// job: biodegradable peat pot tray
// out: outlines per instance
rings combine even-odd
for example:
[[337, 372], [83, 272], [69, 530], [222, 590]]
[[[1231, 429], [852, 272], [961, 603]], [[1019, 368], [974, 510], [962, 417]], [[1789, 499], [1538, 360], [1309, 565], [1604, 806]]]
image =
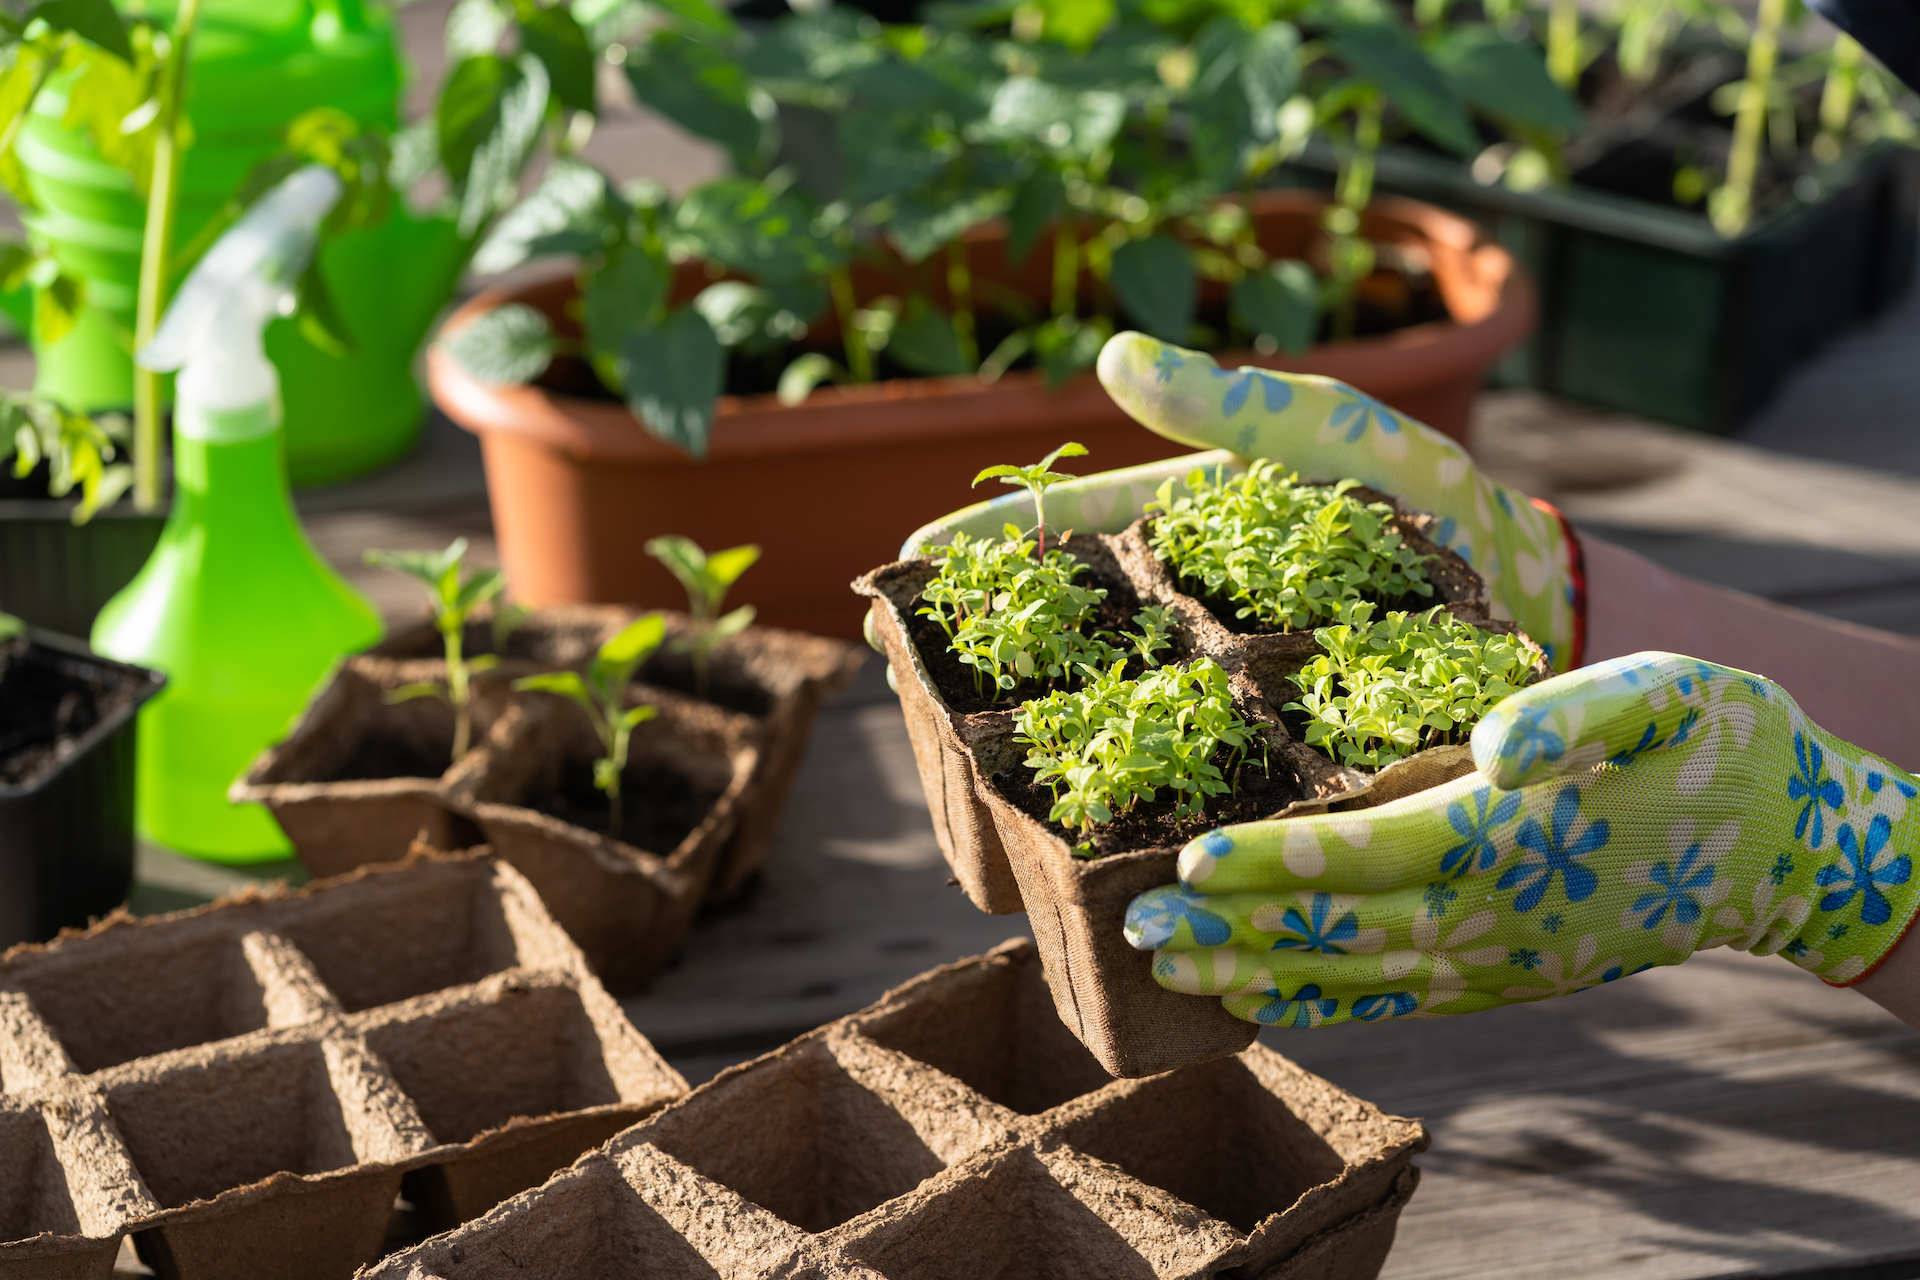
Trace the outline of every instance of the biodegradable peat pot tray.
[[716, 1079], [481, 1219], [384, 1261], [365, 1280], [482, 1280], [529, 1275], [638, 1280], [780, 1275], [877, 1280], [980, 1280], [984, 1277], [1235, 1277], [1247, 1280], [1372, 1280], [1389, 1252], [1399, 1213], [1418, 1180], [1410, 1161], [1429, 1141], [1420, 1122], [1387, 1115], [1263, 1047], [1144, 1081], [1113, 1081], [1053, 1017], [1034, 944], [1019, 938], [985, 955], [926, 973], [872, 1005]]
[[[932, 559], [889, 564], [858, 579], [853, 589], [871, 598], [870, 634], [889, 659], [941, 849], [973, 904], [990, 913], [1027, 912], [1061, 1018], [1115, 1077], [1140, 1077], [1237, 1052], [1253, 1041], [1258, 1028], [1227, 1013], [1217, 1000], [1166, 991], [1150, 975], [1152, 955], [1130, 947], [1121, 932], [1127, 905], [1140, 892], [1176, 881], [1178, 844], [1076, 857], [1056, 826], [1046, 821], [1046, 794], [1027, 782], [1010, 709], [957, 709], [941, 685], [966, 670], [948, 656], [939, 624], [915, 615], [921, 593], [938, 571]], [[1445, 746], [1423, 751], [1373, 775], [1337, 765], [1291, 736], [1277, 709], [1298, 695], [1287, 679], [1319, 651], [1310, 632], [1251, 634], [1231, 629], [1202, 602], [1183, 593], [1147, 544], [1143, 519], [1119, 535], [1075, 536], [1066, 547], [1091, 567], [1085, 580], [1119, 594], [1128, 617], [1142, 605], [1162, 605], [1172, 613], [1174, 649], [1163, 662], [1211, 656], [1228, 674], [1239, 713], [1262, 733], [1272, 766], [1263, 791], [1234, 800], [1243, 811], [1208, 812], [1212, 824], [1379, 804], [1463, 775], [1474, 767], [1467, 747]], [[1485, 583], [1456, 554], [1430, 541], [1434, 517], [1403, 509], [1387, 494], [1356, 486], [1355, 497], [1395, 505], [1394, 525], [1411, 548], [1432, 557], [1427, 566], [1435, 603], [1483, 629], [1513, 634], [1513, 625], [1489, 620]], [[1536, 675], [1547, 669], [1536, 648]]]
[[297, 893], [253, 892], [198, 910], [140, 921], [120, 914], [85, 932], [0, 955], [0, 1277], [108, 1276], [122, 1239], [131, 1233], [141, 1258], [163, 1277], [340, 1280], [379, 1256], [401, 1185], [441, 1230], [478, 1215], [686, 1091], [684, 1082], [634, 1029], [517, 871], [487, 857], [429, 857], [317, 884]]
[[0, 947], [50, 938], [64, 927], [81, 926], [121, 905], [131, 881], [134, 861], [134, 768], [139, 707], [162, 688], [165, 678], [155, 671], [100, 658], [76, 640], [31, 630], [0, 645]]
[[[1147, 432], [1115, 405], [1090, 371], [1050, 389], [1038, 370], [1017, 370], [991, 382], [973, 376], [900, 378], [859, 386], [818, 388], [801, 405], [783, 406], [773, 394], [720, 397], [707, 455], [698, 460], [650, 435], [617, 398], [593, 398], [556, 369], [543, 384], [502, 386], [479, 381], [438, 345], [428, 350], [428, 379], [436, 402], [457, 424], [481, 437], [502, 559], [520, 597], [535, 605], [598, 600], [650, 605], [684, 598], [666, 569], [635, 551], [651, 536], [678, 532], [708, 547], [755, 541], [766, 550], [756, 597], [761, 618], [775, 625], [854, 639], [861, 612], [844, 590], [852, 576], [896, 553], [900, 534], [979, 498], [964, 479], [1008, 458], [1037, 456], [1066, 438], [1082, 442], [1105, 469], [1175, 457], [1188, 447]], [[1218, 352], [1221, 367], [1252, 364], [1338, 378], [1461, 440], [1486, 369], [1527, 335], [1534, 320], [1533, 288], [1508, 254], [1465, 219], [1410, 200], [1376, 199], [1363, 216], [1363, 234], [1430, 263], [1445, 318], [1314, 348], [1302, 356]], [[977, 291], [1006, 290], [1044, 305], [1052, 290], [1046, 254], [1009, 264], [1003, 223], [970, 232], [964, 241]], [[1253, 219], [1261, 247], [1278, 257], [1308, 257], [1326, 199], [1310, 192], [1270, 191], [1253, 197]], [[447, 321], [448, 334], [509, 301], [534, 306], [570, 334], [578, 329], [576, 285], [571, 276], [480, 294]], [[866, 298], [931, 289], [931, 302], [944, 305], [944, 277], [926, 282], [903, 266], [855, 268], [854, 287]], [[712, 281], [698, 262], [681, 267], [674, 296], [689, 298]], [[1224, 289], [1208, 286], [1201, 302], [1224, 304]]]

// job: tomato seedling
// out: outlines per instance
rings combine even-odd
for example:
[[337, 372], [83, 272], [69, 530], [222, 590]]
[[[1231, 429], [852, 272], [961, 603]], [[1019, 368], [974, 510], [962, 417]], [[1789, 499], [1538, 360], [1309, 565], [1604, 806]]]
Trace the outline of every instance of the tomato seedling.
[[448, 703], [454, 713], [455, 727], [451, 757], [457, 763], [471, 747], [471, 677], [497, 664], [498, 656], [484, 655], [468, 660], [463, 655], [464, 627], [473, 610], [498, 596], [507, 583], [503, 571], [494, 569], [465, 574], [462, 562], [468, 549], [468, 539], [458, 538], [441, 552], [368, 550], [363, 557], [368, 564], [397, 570], [416, 578], [426, 588], [434, 615], [434, 623], [443, 640], [447, 676], [444, 681], [419, 681], [400, 686], [384, 695], [389, 704], [424, 696], [437, 697]]
[[708, 697], [708, 672], [712, 650], [724, 640], [748, 628], [757, 613], [750, 603], [723, 615], [719, 612], [728, 592], [741, 575], [757, 561], [762, 551], [756, 544], [742, 545], [709, 554], [691, 540], [674, 534], [651, 538], [645, 545], [646, 552], [667, 567], [687, 590], [693, 635], [679, 647], [692, 655], [696, 692], [702, 698]]

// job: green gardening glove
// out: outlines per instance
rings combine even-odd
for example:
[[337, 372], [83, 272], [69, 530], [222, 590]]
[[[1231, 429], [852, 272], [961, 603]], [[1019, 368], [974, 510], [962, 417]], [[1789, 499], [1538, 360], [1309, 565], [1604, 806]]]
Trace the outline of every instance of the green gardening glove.
[[1179, 856], [1180, 883], [1146, 892], [1130, 904], [1125, 933], [1134, 947], [1155, 950], [1154, 977], [1172, 991], [1219, 997], [1244, 1020], [1291, 1026], [1461, 1013], [1578, 991], [1718, 946], [1785, 956], [1834, 985], [1850, 985], [1871, 972], [1903, 936], [1920, 904], [1912, 857], [1920, 838], [1914, 776], [1815, 727], [1778, 684], [1730, 668], [1664, 653], [1643, 653], [1598, 664], [1529, 688], [1498, 705], [1472, 733], [1476, 773], [1375, 809], [1236, 825], [1196, 839]]
[[[1117, 403], [1152, 431], [1177, 441], [1227, 451], [1241, 459], [1272, 458], [1306, 479], [1357, 479], [1441, 518], [1434, 540], [1460, 554], [1486, 580], [1495, 617], [1513, 619], [1542, 646], [1557, 669], [1567, 670], [1581, 661], [1584, 607], [1578, 544], [1557, 512], [1485, 477], [1458, 444], [1343, 383], [1326, 378], [1251, 368], [1223, 371], [1207, 356], [1128, 331], [1109, 340], [1098, 357], [1098, 377]], [[1229, 459], [1223, 454], [1191, 457], [1106, 473], [1056, 485], [1044, 497], [1049, 528], [1116, 533], [1140, 515], [1163, 478], [1181, 479], [1196, 467]], [[1005, 523], [1032, 524], [1030, 498], [1018, 493], [955, 513], [915, 533], [903, 554], [912, 555], [961, 531], [977, 536], [997, 535]]]

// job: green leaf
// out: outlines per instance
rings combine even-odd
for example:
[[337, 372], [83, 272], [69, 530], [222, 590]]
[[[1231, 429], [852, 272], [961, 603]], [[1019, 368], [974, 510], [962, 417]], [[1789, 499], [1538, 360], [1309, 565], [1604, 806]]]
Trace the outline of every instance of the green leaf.
[[1332, 25], [1332, 44], [1338, 57], [1354, 75], [1378, 89], [1408, 122], [1438, 145], [1464, 156], [1477, 151], [1477, 138], [1459, 98], [1451, 84], [1410, 33], [1389, 16], [1374, 19], [1342, 18]]
[[49, 345], [58, 341], [69, 333], [77, 323], [85, 298], [84, 282], [63, 274], [58, 274], [49, 282], [35, 289], [34, 336], [38, 342]]
[[538, 59], [547, 72], [553, 97], [569, 109], [591, 113], [596, 110], [595, 77], [595, 58], [585, 32], [563, 3], [542, 8], [532, 0], [517, 0], [516, 11], [524, 50]]
[[800, 84], [831, 84], [852, 72], [880, 61], [882, 53], [875, 42], [863, 38], [860, 32], [860, 15], [847, 7], [831, 7], [819, 12], [789, 16], [766, 27], [742, 60], [749, 75], [760, 81], [785, 81]]
[[517, 78], [516, 68], [510, 60], [491, 53], [471, 56], [456, 66], [443, 87], [436, 109], [437, 134], [441, 163], [453, 183], [463, 182], [470, 171], [475, 152], [498, 127], [501, 96]]
[[649, 0], [653, 7], [676, 18], [686, 27], [728, 40], [738, 35], [738, 26], [727, 11], [705, 0]]
[[490, 310], [440, 344], [476, 379], [498, 386], [528, 383], [544, 372], [559, 344], [545, 315], [531, 307], [515, 302]]
[[1076, 50], [1085, 51], [1095, 42], [1116, 16], [1116, 0], [1037, 0], [1042, 16], [1042, 34], [1044, 38], [1058, 41]]
[[449, 696], [446, 688], [441, 682], [428, 680], [413, 682], [401, 685], [383, 693], [382, 701], [390, 705], [425, 697], [432, 697], [446, 702]]
[[599, 250], [618, 229], [614, 209], [615, 200], [604, 175], [590, 165], [564, 158], [555, 160], [539, 187], [502, 217], [473, 256], [472, 268], [481, 275], [508, 271], [533, 257], [549, 254], [587, 255]]
[[1290, 23], [1273, 22], [1251, 33], [1235, 18], [1224, 14], [1208, 23], [1197, 36], [1193, 48], [1197, 63], [1195, 79], [1189, 93], [1195, 160], [1202, 173], [1219, 180], [1238, 173], [1248, 147], [1276, 136], [1279, 109], [1297, 89], [1300, 75], [1297, 33]]
[[297, 290], [298, 304], [295, 317], [298, 329], [316, 348], [336, 358], [345, 358], [359, 350], [345, 319], [340, 312], [323, 275], [317, 254], [309, 263]]
[[23, 620], [11, 614], [0, 613], [0, 641], [9, 640], [24, 634], [27, 626]]
[[1507, 39], [1491, 26], [1469, 25], [1453, 29], [1432, 51], [1433, 61], [1441, 68], [1457, 92], [1472, 105], [1505, 123], [1552, 134], [1571, 134], [1584, 127], [1584, 116], [1577, 102], [1548, 74], [1543, 55], [1533, 44]]
[[772, 295], [766, 290], [738, 281], [721, 281], [709, 286], [693, 299], [691, 305], [707, 320], [719, 342], [726, 347], [735, 347], [760, 333], [775, 307]]
[[846, 163], [846, 196], [858, 203], [876, 201], [925, 183], [937, 176], [962, 153], [959, 140], [917, 117], [897, 112], [855, 108], [844, 113], [836, 127], [839, 150]]
[[657, 327], [670, 280], [670, 270], [666, 263], [650, 251], [623, 243], [610, 250], [601, 266], [587, 275], [583, 303], [583, 325], [590, 354], [617, 362], [625, 354], [628, 341], [636, 333]]
[[496, 102], [489, 131], [473, 151], [461, 195], [458, 228], [463, 238], [477, 235], [494, 213], [513, 204], [522, 173], [540, 136], [549, 101], [549, 82], [544, 66], [537, 58], [522, 54], [514, 64], [515, 75], [504, 86]]
[[708, 633], [709, 643], [716, 644], [747, 629], [752, 623], [756, 615], [755, 605], [747, 604], [727, 613], [714, 621]]
[[1058, 171], [1047, 165], [1037, 166], [1017, 187], [1008, 217], [1008, 262], [1017, 265], [1025, 259], [1035, 240], [1053, 220], [1064, 197], [1064, 183]]
[[817, 279], [845, 263], [845, 253], [831, 241], [814, 233], [811, 208], [793, 192], [778, 192], [750, 178], [723, 178], [686, 193], [675, 212], [675, 225], [696, 253], [751, 276], [770, 287], [786, 281]]
[[441, 585], [449, 572], [456, 573], [469, 545], [467, 538], [457, 538], [442, 551], [407, 550], [397, 551], [370, 549], [363, 553], [365, 563], [406, 573], [422, 583], [437, 600], [442, 600]]
[[1110, 327], [1098, 319], [1086, 321], [1073, 316], [1052, 317], [1035, 328], [1033, 340], [1034, 353], [1046, 376], [1049, 386], [1058, 386], [1074, 375], [1093, 366], [1104, 343], [1111, 334]]
[[124, 22], [110, 0], [41, 0], [29, 13], [29, 20], [36, 18], [44, 20], [54, 29], [70, 32], [130, 64], [135, 60]]
[[658, 709], [652, 705], [642, 704], [629, 709], [623, 713], [618, 722], [619, 729], [630, 731], [639, 725], [655, 718], [658, 714]]
[[706, 553], [692, 540], [680, 535], [661, 535], [650, 539], [644, 545], [644, 550], [669, 570], [688, 592], [691, 604], [697, 606], [708, 594]]
[[1125, 120], [1126, 100], [1122, 95], [1102, 90], [1071, 91], [1030, 76], [1017, 76], [1002, 82], [993, 94], [987, 118], [972, 129], [973, 136], [980, 141], [1020, 142], [1042, 146], [1062, 156], [1085, 159], [1111, 145]]
[[458, 589], [453, 601], [454, 605], [463, 615], [479, 605], [492, 599], [505, 589], [507, 582], [504, 571], [499, 569], [489, 569], [474, 574]]
[[1164, 235], [1157, 235], [1127, 242], [1112, 254], [1111, 282], [1116, 295], [1135, 320], [1152, 335], [1168, 342], [1185, 342], [1193, 323], [1198, 279], [1187, 247]]
[[706, 570], [709, 577], [724, 591], [732, 586], [761, 556], [761, 548], [756, 544], [745, 544], [712, 553], [707, 559]]
[[972, 190], [954, 196], [932, 191], [901, 199], [887, 222], [887, 238], [910, 264], [918, 263], [961, 236], [970, 229], [995, 217], [1007, 207], [1006, 192], [999, 190]]
[[790, 407], [803, 403], [815, 387], [829, 379], [834, 373], [835, 367], [831, 359], [821, 353], [809, 352], [795, 358], [783, 371], [778, 382], [776, 397], [782, 405]]
[[663, 325], [629, 334], [624, 343], [626, 400], [629, 408], [655, 437], [686, 450], [696, 458], [705, 458], [715, 402], [722, 388], [726, 355], [707, 320], [691, 307], [675, 309]]
[[1289, 354], [1303, 354], [1311, 345], [1319, 328], [1320, 306], [1319, 281], [1307, 263], [1289, 259], [1273, 263], [1264, 270], [1250, 273], [1234, 286], [1230, 302], [1234, 316], [1256, 334], [1265, 334]]
[[589, 680], [606, 701], [616, 704], [634, 670], [659, 647], [665, 637], [665, 616], [658, 613], [649, 613], [633, 621], [599, 647], [589, 666]]
[[887, 354], [914, 372], [929, 376], [954, 376], [970, 372], [952, 323], [948, 316], [928, 306], [923, 299], [916, 297], [910, 305], [908, 318], [894, 327], [886, 347]]
[[582, 677], [575, 671], [547, 673], [516, 679], [512, 687], [517, 691], [536, 691], [550, 693], [565, 697], [590, 710], [594, 709], [594, 701]]
[[29, 246], [20, 241], [0, 241], [0, 291], [11, 291], [27, 284], [27, 273], [35, 263], [37, 256]]
[[624, 70], [638, 100], [694, 134], [725, 146], [741, 168], [755, 166], [764, 146], [764, 123], [752, 106], [751, 85], [741, 64], [718, 48], [666, 29], [631, 50]]

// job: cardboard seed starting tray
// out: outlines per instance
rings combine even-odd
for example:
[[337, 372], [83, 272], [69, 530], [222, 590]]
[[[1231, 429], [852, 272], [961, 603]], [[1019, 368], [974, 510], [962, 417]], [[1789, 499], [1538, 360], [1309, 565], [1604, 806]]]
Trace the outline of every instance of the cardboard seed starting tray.
[[[870, 630], [889, 660], [940, 845], [958, 881], [977, 907], [992, 914], [1027, 911], [1060, 1016], [1107, 1070], [1120, 1077], [1146, 1076], [1242, 1050], [1259, 1029], [1228, 1014], [1217, 1001], [1166, 991], [1150, 977], [1151, 954], [1130, 948], [1121, 932], [1126, 906], [1140, 892], [1176, 881], [1177, 848], [1148, 849], [1088, 859], [1076, 857], [1054, 828], [1013, 805], [992, 780], [1023, 768], [1024, 751], [1013, 739], [1013, 710], [954, 711], [911, 638], [920, 595], [937, 574], [937, 564], [925, 558], [885, 565], [856, 581], [854, 590], [871, 598]], [[1263, 734], [1275, 776], [1289, 776], [1301, 800], [1282, 810], [1283, 816], [1384, 803], [1472, 771], [1471, 755], [1464, 746], [1429, 749], [1373, 775], [1340, 766], [1290, 736], [1277, 710], [1298, 695], [1287, 679], [1318, 652], [1311, 633], [1249, 634], [1230, 630], [1199, 600], [1183, 593], [1150, 548], [1142, 519], [1119, 535], [1075, 536], [1067, 546], [1099, 576], [1130, 587], [1142, 606], [1164, 605], [1173, 621], [1171, 662], [1211, 656], [1228, 674], [1239, 712]], [[1513, 633], [1511, 624], [1489, 621], [1485, 583], [1454, 553], [1429, 540], [1433, 517], [1404, 510], [1388, 495], [1358, 487], [1354, 496], [1395, 505], [1395, 526], [1412, 548], [1432, 557], [1427, 569], [1436, 591], [1431, 602], [1484, 629]], [[1536, 647], [1536, 676], [1547, 672]]]
[[404, 1176], [414, 1200], [441, 1229], [476, 1216], [686, 1091], [685, 1084], [628, 1022], [521, 874], [492, 859], [427, 857], [314, 885], [295, 894], [255, 893], [178, 915], [142, 920], [117, 915], [84, 932], [0, 955], [0, 1278], [107, 1277], [125, 1235], [160, 1276], [194, 1280], [271, 1276], [339, 1280], [378, 1256]]
[[[382, 695], [406, 682], [444, 678], [443, 639], [430, 623], [402, 631], [344, 666], [285, 741], [263, 754], [233, 790], [233, 799], [266, 804], [315, 876], [331, 876], [363, 864], [399, 859], [417, 837], [443, 849], [464, 848], [484, 838], [450, 796], [474, 773], [471, 766], [444, 767], [454, 734], [451, 711], [436, 698], [386, 705]], [[708, 693], [717, 705], [750, 718], [749, 734], [758, 754], [736, 801], [737, 820], [720, 845], [709, 878], [696, 889], [711, 903], [733, 898], [763, 864], [819, 705], [850, 678], [863, 655], [845, 642], [758, 626], [722, 643], [712, 655]], [[583, 667], [600, 645], [639, 614], [629, 607], [584, 605], [543, 609], [508, 635], [499, 667], [476, 678], [475, 743], [511, 703], [511, 679], [540, 671]], [[669, 641], [639, 672], [640, 681], [686, 695], [696, 693], [691, 658], [677, 647], [690, 631], [686, 615], [667, 611]], [[469, 626], [463, 642], [469, 655], [493, 652], [490, 619], [480, 615]]]
[[1146, 1080], [1113, 1081], [1054, 1017], [1034, 946], [1023, 939], [922, 976], [867, 1008], [719, 1077], [551, 1178], [463, 1227], [385, 1260], [363, 1280], [492, 1280], [523, 1276], [664, 1280], [781, 1276], [883, 1280], [982, 1280], [1083, 1276], [1114, 1280], [1232, 1275], [1250, 1280], [1371, 1280], [1390, 1249], [1398, 1214], [1418, 1179], [1410, 1159], [1428, 1143], [1419, 1122], [1385, 1115], [1262, 1047]]

